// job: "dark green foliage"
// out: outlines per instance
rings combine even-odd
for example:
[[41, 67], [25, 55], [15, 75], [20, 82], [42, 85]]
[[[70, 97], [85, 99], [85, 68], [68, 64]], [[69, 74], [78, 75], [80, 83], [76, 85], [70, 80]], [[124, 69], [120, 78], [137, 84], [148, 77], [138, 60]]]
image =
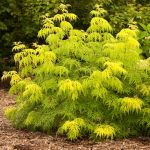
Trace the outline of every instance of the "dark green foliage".
[[141, 23], [139, 23], [142, 28], [142, 31], [141, 29], [138, 35], [138, 39], [141, 44], [141, 48], [143, 51], [143, 55], [147, 56], [145, 57], [150, 57], [150, 24], [146, 25], [145, 25]]
[[[29, 46], [31, 45], [30, 41], [35, 42], [39, 41], [36, 35], [40, 28], [42, 19], [41, 16], [48, 12], [50, 15], [54, 15], [59, 10], [55, 9], [59, 6], [60, 0], [54, 1], [56, 0], [1, 0], [0, 5], [0, 36], [1, 34], [0, 43], [0, 71], [8, 70], [12, 70], [14, 68], [10, 68], [16, 65], [12, 62], [14, 53], [11, 52], [12, 47], [14, 41], [19, 41], [19, 40], [23, 41]], [[4, 58], [8, 59], [4, 61]]]

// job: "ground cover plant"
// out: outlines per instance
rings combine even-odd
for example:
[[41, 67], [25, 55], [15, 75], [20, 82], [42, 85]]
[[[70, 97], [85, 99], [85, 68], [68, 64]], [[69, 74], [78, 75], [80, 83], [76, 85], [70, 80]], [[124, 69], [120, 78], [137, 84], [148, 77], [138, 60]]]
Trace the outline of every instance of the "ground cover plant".
[[[61, 4], [59, 7], [62, 13], [50, 18], [47, 13], [43, 18], [43, 27], [38, 33], [38, 37], [46, 39], [47, 45], [43, 45], [33, 44], [35, 49], [26, 48], [21, 42], [14, 42], [13, 51], [18, 51], [14, 57], [15, 62], [19, 62], [19, 72], [14, 71], [4, 72], [2, 79], [6, 79], [7, 77], [11, 77], [11, 86], [9, 94], [17, 94], [16, 107], [10, 107], [6, 108], [5, 113], [6, 117], [11, 120], [13, 127], [20, 128], [26, 128], [35, 131], [39, 130], [47, 133], [56, 132], [56, 134], [66, 134], [70, 140], [75, 140], [78, 138], [82, 138], [87, 135], [94, 140], [100, 140], [126, 137], [130, 135], [149, 135], [150, 117], [150, 80], [149, 76], [150, 72], [149, 63], [150, 59], [140, 61], [140, 54], [143, 53], [137, 40], [138, 30], [135, 23], [132, 19], [129, 24], [129, 28], [123, 29], [114, 37], [112, 35], [112, 28], [108, 22], [103, 18], [103, 14], [107, 12], [99, 5], [95, 6], [96, 10], [91, 11], [92, 18], [90, 27], [86, 31], [74, 29], [69, 21], [73, 21], [77, 20], [77, 15], [67, 12], [67, 8], [71, 5], [65, 5]], [[60, 26], [55, 26], [55, 22], [60, 24]], [[31, 81], [31, 76], [34, 77]]]

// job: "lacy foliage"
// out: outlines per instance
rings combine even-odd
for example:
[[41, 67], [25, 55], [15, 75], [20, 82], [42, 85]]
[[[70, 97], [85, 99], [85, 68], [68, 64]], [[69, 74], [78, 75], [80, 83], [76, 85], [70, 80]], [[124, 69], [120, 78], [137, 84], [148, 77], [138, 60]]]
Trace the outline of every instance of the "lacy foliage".
[[[129, 28], [121, 30], [116, 36], [116, 38], [111, 35], [112, 29], [108, 22], [101, 15], [106, 12], [97, 4], [96, 9], [90, 13], [96, 16], [91, 21], [91, 25], [86, 31], [73, 29], [73, 26], [68, 21], [76, 20], [78, 16], [68, 13], [67, 8], [69, 5], [60, 4], [60, 8], [63, 14], [58, 14], [51, 18], [46, 15], [43, 18], [43, 28], [38, 32], [38, 37], [43, 37], [46, 41], [48, 45], [38, 45], [34, 43], [35, 49], [28, 49], [21, 43], [15, 43], [13, 50], [20, 51], [14, 55], [15, 62], [19, 62], [19, 72], [12, 71], [10, 72], [4, 72], [2, 79], [11, 77], [11, 85], [10, 94], [17, 94], [17, 106], [6, 109], [5, 114], [8, 119], [12, 120], [12, 125], [17, 128], [26, 128], [35, 131], [45, 131], [49, 133], [55, 131], [62, 134], [66, 133], [69, 139], [73, 140], [88, 135], [95, 140], [101, 140], [107, 138], [117, 138], [126, 137], [130, 135], [140, 135], [143, 133], [149, 134], [150, 118], [150, 82], [149, 73], [150, 75], [149, 58], [141, 64], [139, 55], [141, 52], [140, 45], [136, 39], [137, 33], [137, 28], [132, 28], [131, 23]], [[60, 27], [55, 27], [55, 22], [60, 21]], [[34, 75], [34, 80], [29, 79], [31, 75]]]

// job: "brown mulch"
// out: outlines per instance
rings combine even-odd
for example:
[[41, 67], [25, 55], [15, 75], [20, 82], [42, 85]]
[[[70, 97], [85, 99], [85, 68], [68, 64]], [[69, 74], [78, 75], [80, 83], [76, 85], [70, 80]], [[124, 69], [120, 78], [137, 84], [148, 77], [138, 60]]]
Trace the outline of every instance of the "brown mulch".
[[150, 150], [150, 138], [145, 137], [141, 137], [135, 138], [137, 137], [131, 137], [127, 139], [115, 140], [112, 141], [108, 140], [104, 142], [97, 142], [93, 144], [92, 141], [88, 140], [89, 139], [78, 140], [74, 142], [70, 142], [66, 137], [57, 137], [56, 139], [55, 135], [49, 135], [44, 133], [38, 132], [32, 132], [24, 130], [18, 130], [14, 128], [11, 126], [11, 122], [6, 119], [4, 115], [4, 109], [2, 108], [15, 105], [15, 95], [11, 96], [8, 95], [8, 91], [10, 87], [9, 82], [10, 80], [7, 81], [3, 82], [0, 81], [0, 150], [134, 150]]

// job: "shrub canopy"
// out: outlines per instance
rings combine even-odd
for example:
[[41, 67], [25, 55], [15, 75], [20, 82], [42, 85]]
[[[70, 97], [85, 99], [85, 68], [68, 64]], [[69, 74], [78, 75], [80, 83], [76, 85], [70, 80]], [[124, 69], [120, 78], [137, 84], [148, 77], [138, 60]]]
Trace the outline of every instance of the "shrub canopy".
[[[96, 5], [96, 10], [91, 11], [92, 18], [90, 26], [87, 31], [74, 29], [70, 22], [77, 19], [76, 15], [68, 12], [67, 8], [71, 5], [60, 4], [59, 8], [63, 13], [50, 17], [46, 14], [43, 21], [43, 27], [38, 33], [38, 37], [43, 37], [48, 45], [43, 45], [33, 44], [35, 49], [26, 48], [21, 42], [16, 42], [13, 51], [22, 50], [14, 55], [15, 62], [19, 62], [19, 72], [14, 71], [4, 72], [2, 79], [11, 76], [11, 88], [9, 92], [11, 94], [17, 93], [17, 106], [7, 108], [5, 114], [8, 119], [12, 120], [12, 125], [17, 128], [25, 128], [37, 131], [38, 130], [49, 132], [57, 131], [57, 133], [66, 133], [68, 138], [72, 140], [82, 137], [88, 134], [94, 140], [101, 140], [107, 138], [116, 138], [126, 137], [130, 135], [140, 135], [145, 133], [149, 136], [150, 114], [150, 106], [149, 102], [150, 96], [150, 81], [149, 77], [150, 71], [149, 63], [150, 59], [140, 61], [139, 55], [142, 51], [139, 43], [136, 39], [138, 30], [132, 19], [128, 28], [123, 29], [114, 37], [112, 34], [112, 28], [108, 22], [101, 15], [106, 12], [100, 5]], [[55, 22], [60, 23], [60, 26], [55, 26]], [[30, 78], [33, 74], [34, 80]]]

